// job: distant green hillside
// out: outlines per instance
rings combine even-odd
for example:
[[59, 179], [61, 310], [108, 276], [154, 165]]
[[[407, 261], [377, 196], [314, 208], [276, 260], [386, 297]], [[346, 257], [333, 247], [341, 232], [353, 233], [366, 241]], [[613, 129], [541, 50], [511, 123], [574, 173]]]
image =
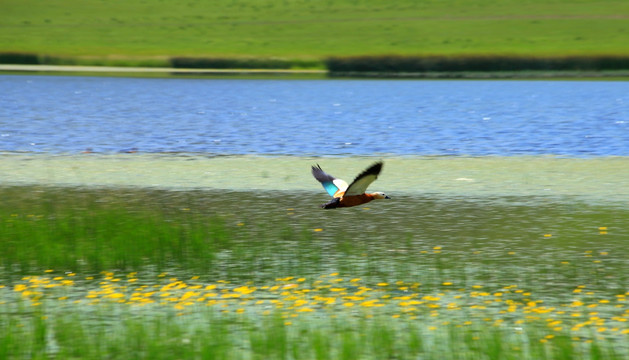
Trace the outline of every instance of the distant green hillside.
[[151, 57], [186, 56], [232, 57], [279, 57], [291, 59], [319, 59], [332, 56], [395, 54], [408, 55], [490, 55], [494, 54], [548, 56], [583, 55], [629, 55], [629, 0], [304, 0], [54, 0], [1, 0], [0, 5], [0, 52], [23, 52], [69, 56]]

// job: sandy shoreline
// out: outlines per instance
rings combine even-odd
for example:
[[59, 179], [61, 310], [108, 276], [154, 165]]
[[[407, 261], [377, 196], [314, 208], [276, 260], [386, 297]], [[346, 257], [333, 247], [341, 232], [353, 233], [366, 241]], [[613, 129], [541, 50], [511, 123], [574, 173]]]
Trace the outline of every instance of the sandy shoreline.
[[105, 66], [35, 65], [0, 64], [0, 74], [56, 74], [114, 76], [164, 76], [212, 76], [219, 77], [224, 76], [235, 77], [239, 76], [250, 77], [274, 77], [279, 76], [291, 78], [345, 78], [349, 79], [364, 78], [376, 79], [380, 78], [397, 79], [537, 79], [579, 79], [593, 80], [598, 79], [626, 81], [629, 77], [629, 71], [506, 71], [484, 72], [439, 72], [405, 73], [382, 73], [354, 72], [340, 73], [317, 69], [202, 69], [159, 67], [127, 67]]
[[259, 75], [322, 75], [327, 74], [327, 70], [302, 70], [280, 69], [192, 69], [161, 67], [124, 67], [102, 66], [74, 66], [52, 65], [24, 65], [0, 64], [0, 72], [31, 72], [35, 73], [46, 72], [71, 73], [93, 73], [104, 74], [109, 73], [130, 74], [134, 73], [157, 74], [167, 75], [174, 74], [193, 75], [197, 74], [208, 75], [228, 75], [232, 74], [236, 75], [240, 74]]

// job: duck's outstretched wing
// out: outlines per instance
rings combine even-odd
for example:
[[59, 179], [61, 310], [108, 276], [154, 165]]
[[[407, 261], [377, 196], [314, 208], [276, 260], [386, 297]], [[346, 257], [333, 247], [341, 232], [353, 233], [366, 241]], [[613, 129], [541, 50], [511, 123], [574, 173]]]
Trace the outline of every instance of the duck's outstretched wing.
[[347, 196], [359, 195], [363, 194], [371, 183], [376, 180], [382, 168], [383, 164], [382, 162], [377, 162], [358, 175], [354, 180], [348, 187], [344, 195]]
[[312, 166], [312, 173], [315, 178], [319, 181], [330, 196], [335, 197], [341, 197], [345, 191], [348, 187], [348, 184], [343, 180], [334, 177], [324, 172], [318, 164], [316, 166]]

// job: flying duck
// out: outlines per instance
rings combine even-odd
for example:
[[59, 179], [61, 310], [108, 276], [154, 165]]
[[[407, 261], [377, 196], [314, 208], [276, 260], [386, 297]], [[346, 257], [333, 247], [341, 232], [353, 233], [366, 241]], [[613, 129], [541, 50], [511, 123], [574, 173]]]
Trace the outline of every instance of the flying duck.
[[320, 206], [325, 209], [330, 209], [342, 207], [351, 207], [367, 203], [375, 199], [390, 199], [390, 197], [381, 192], [365, 193], [366, 189], [372, 182], [376, 180], [383, 166], [383, 162], [376, 162], [357, 176], [349, 186], [345, 181], [337, 178], [324, 172], [318, 164], [312, 167], [312, 173], [316, 180], [320, 182], [328, 193], [333, 199], [326, 203]]

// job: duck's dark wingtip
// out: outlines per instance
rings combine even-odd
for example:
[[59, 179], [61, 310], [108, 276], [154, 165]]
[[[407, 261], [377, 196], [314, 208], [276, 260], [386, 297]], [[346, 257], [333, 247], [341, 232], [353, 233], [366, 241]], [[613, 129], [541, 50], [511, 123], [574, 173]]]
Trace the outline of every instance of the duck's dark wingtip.
[[373, 164], [362, 173], [361, 175], [377, 175], [381, 172], [383, 165], [383, 161], [378, 161]]
[[325, 173], [319, 165], [320, 164], [316, 164], [311, 166], [311, 172], [315, 178], [316, 178], [321, 181], [324, 180], [322, 177], [323, 177], [326, 175]]

